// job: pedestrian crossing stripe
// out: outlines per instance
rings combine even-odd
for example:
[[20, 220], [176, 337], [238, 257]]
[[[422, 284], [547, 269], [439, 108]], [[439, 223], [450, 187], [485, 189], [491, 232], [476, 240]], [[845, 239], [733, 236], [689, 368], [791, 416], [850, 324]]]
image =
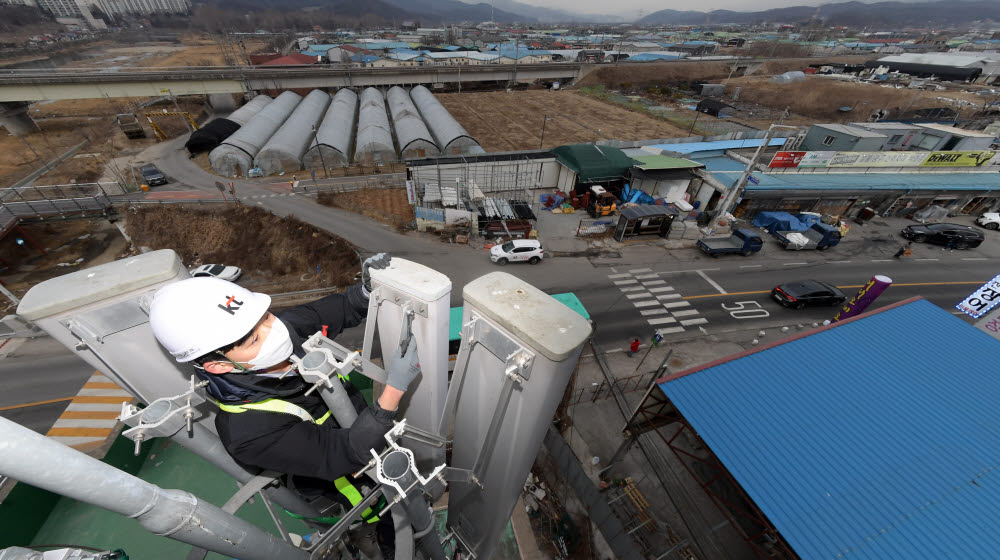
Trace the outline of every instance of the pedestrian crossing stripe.
[[[631, 269], [628, 274], [620, 273], [612, 269], [613, 274], [608, 275], [609, 280], [615, 285], [640, 313], [651, 326], [666, 325], [674, 325], [655, 329], [658, 336], [683, 332], [687, 327], [709, 323], [705, 317], [692, 317], [698, 315], [698, 311], [691, 308], [690, 302], [680, 300], [682, 296], [671, 286], [666, 285], [666, 281], [660, 279], [659, 273], [653, 273], [651, 269]], [[686, 319], [680, 317], [691, 317]]]

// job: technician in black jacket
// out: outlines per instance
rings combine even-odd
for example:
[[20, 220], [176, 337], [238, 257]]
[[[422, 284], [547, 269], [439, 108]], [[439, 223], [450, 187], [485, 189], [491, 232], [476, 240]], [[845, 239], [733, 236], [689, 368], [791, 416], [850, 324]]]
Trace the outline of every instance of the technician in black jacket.
[[[270, 297], [215, 278], [193, 278], [168, 285], [157, 292], [150, 306], [150, 323], [155, 337], [180, 363], [193, 362], [197, 377], [208, 382], [206, 390], [222, 409], [216, 419], [219, 436], [231, 456], [242, 464], [296, 476], [295, 485], [306, 490], [335, 486], [346, 506], [358, 503], [362, 494], [348, 477], [371, 460], [370, 450], [382, 451], [386, 444], [383, 436], [391, 427], [402, 395], [420, 370], [413, 341], [402, 358], [399, 350], [388, 365], [388, 384], [377, 402], [368, 407], [351, 383], [344, 384], [360, 414], [348, 430], [338, 426], [318, 394], [303, 395], [309, 387], [293, 369], [289, 355], [303, 356], [302, 342], [324, 328], [331, 339], [344, 329], [358, 325], [366, 317], [370, 288], [370, 269], [388, 267], [389, 257], [383, 253], [364, 261], [361, 283], [350, 287], [344, 294], [337, 294], [275, 314], [269, 313]], [[366, 511], [365, 520], [375, 521], [372, 512]]]

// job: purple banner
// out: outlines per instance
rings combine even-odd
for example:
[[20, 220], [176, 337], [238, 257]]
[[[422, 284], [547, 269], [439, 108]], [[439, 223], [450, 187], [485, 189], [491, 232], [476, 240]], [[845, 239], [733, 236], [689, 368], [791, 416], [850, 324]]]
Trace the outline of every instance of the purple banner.
[[834, 322], [841, 321], [860, 314], [866, 310], [892, 283], [891, 278], [881, 275], [876, 275], [863, 286], [855, 296], [847, 300], [832, 320]]

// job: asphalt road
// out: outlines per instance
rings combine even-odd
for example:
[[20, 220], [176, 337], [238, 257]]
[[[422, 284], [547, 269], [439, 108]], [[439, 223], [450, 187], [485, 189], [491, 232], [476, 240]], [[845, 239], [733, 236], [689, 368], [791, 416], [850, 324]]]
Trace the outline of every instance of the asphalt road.
[[[0, 378], [3, 390], [0, 394], [0, 415], [39, 433], [46, 433], [67, 406], [70, 398], [76, 395], [93, 373], [93, 368], [72, 354], [58, 343], [46, 337], [27, 341], [13, 356], [0, 360]], [[22, 405], [40, 402], [31, 406]]]

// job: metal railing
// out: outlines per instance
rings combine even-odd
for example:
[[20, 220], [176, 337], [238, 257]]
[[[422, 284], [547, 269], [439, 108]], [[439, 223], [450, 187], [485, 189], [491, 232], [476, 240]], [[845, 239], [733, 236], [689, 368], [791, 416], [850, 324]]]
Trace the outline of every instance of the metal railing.
[[586, 401], [591, 403], [596, 401], [613, 397], [615, 390], [625, 393], [645, 390], [656, 378], [657, 372], [653, 371], [615, 379], [612, 384], [606, 380], [588, 387], [577, 388], [568, 401], [568, 405], [572, 406]]

